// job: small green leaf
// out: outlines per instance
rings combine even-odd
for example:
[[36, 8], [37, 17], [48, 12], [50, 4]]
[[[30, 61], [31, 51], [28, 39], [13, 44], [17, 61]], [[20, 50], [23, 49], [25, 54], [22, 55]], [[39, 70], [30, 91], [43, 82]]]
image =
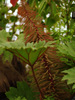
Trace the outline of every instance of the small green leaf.
[[64, 71], [62, 71], [68, 75], [64, 75], [63, 79], [61, 80], [67, 80], [67, 84], [74, 84], [74, 86], [72, 87], [74, 90], [75, 86], [75, 67], [70, 69]]

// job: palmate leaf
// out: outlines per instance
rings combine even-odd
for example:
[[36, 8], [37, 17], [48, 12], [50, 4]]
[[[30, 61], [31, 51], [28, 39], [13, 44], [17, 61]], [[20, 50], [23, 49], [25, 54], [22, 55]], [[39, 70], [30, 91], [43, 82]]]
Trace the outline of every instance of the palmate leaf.
[[[4, 33], [3, 32], [3, 31], [0, 32], [2, 33], [3, 33], [3, 38], [3, 41], [1, 37], [0, 38], [1, 40], [0, 44], [0, 48], [5, 49], [11, 52], [22, 60], [31, 65], [33, 65], [42, 54], [46, 51], [48, 47], [51, 47], [54, 42], [55, 41], [50, 41], [46, 43], [45, 41], [40, 41], [37, 43], [32, 43], [34, 42], [30, 43], [27, 43], [25, 46], [24, 35], [23, 34], [19, 35], [18, 39], [16, 41], [12, 42], [10, 42], [6, 40], [4, 40], [4, 38], [5, 34], [4, 36], [5, 33], [6, 35], [5, 31]], [[1, 36], [2, 34], [1, 34], [0, 34]]]
[[[9, 100], [31, 100], [35, 100], [35, 96], [34, 98], [35, 93], [33, 93], [31, 89], [25, 81], [21, 82], [17, 82], [17, 88], [11, 87], [10, 88], [10, 89], [7, 93], [6, 91], [6, 96], [7, 96]], [[27, 99], [25, 99], [25, 98], [26, 98]]]
[[[11, 50], [9, 47], [10, 51], [12, 52], [21, 59], [27, 63], [31, 65], [33, 65], [40, 56], [46, 51], [47, 47], [48, 47], [52, 44], [48, 42], [49, 43], [45, 43], [45, 41], [39, 41], [39, 43], [34, 43], [36, 44], [32, 43], [27, 43], [27, 45], [25, 45], [22, 47], [18, 46], [20, 47], [13, 49], [15, 48], [11, 48]], [[16, 45], [17, 45], [17, 44], [16, 43]], [[21, 46], [22, 46], [22, 45], [21, 44]]]
[[64, 76], [62, 80], [67, 80], [67, 84], [74, 84], [72, 88], [75, 89], [75, 67], [64, 71], [62, 72], [66, 73], [68, 74]]
[[72, 57], [73, 58], [75, 58], [75, 48], [74, 44], [75, 46], [75, 41], [73, 40], [70, 42], [65, 43], [67, 44], [61, 44], [58, 48], [58, 49], [61, 53]]
[[[61, 53], [66, 55], [73, 59], [74, 61], [75, 59], [75, 41], [73, 40], [70, 42], [65, 43], [67, 44], [63, 44], [58, 47], [58, 49]], [[75, 89], [75, 67], [64, 71], [62, 72], [67, 73], [67, 75], [64, 75], [63, 79], [61, 80], [67, 80], [67, 84], [74, 84], [72, 88]]]

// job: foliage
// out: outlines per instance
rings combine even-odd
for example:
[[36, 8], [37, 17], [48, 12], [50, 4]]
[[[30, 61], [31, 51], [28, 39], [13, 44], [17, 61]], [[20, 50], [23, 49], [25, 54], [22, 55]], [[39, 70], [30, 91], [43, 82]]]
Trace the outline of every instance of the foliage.
[[54, 42], [50, 42], [52, 41], [46, 43], [45, 41], [39, 41], [39, 43], [34, 43], [36, 44], [32, 43], [28, 43], [25, 45], [24, 41], [23, 37], [24, 38], [23, 34], [19, 35], [18, 39], [16, 41], [12, 42], [7, 41], [5, 40], [6, 38], [7, 33], [4, 33], [6, 32], [2, 30], [2, 31], [0, 32], [4, 34], [0, 34], [0, 48], [1, 48], [5, 49], [13, 53], [17, 56], [22, 60], [29, 64], [29, 65], [33, 65], [40, 56], [45, 52], [47, 48], [51, 46], [52, 43], [54, 43]]
[[64, 71], [62, 72], [66, 73], [68, 74], [64, 76], [62, 80], [68, 80], [67, 82], [68, 86], [69, 84], [73, 84], [72, 90], [73, 89], [75, 89], [75, 76], [74, 78], [75, 74], [75, 67]]
[[[75, 60], [75, 45], [74, 47], [75, 43], [75, 40], [71, 40], [71, 41], [64, 44], [60, 44], [62, 45], [58, 47], [60, 48], [58, 48], [61, 53], [67, 56], [73, 60], [74, 62]], [[75, 82], [75, 77], [74, 79], [75, 73], [75, 67], [71, 66], [74, 68], [71, 68], [62, 72], [67, 73], [67, 75], [64, 75], [63, 79], [61, 80], [68, 80], [67, 83], [68, 84], [74, 84]], [[75, 85], [73, 85], [73, 90], [75, 87]]]
[[[13, 57], [13, 54], [8, 51], [7, 51], [3, 48], [0, 47], [0, 55], [3, 54], [3, 59], [2, 57], [3, 61], [3, 62], [7, 61], [11, 62]], [[9, 33], [5, 33], [7, 32], [3, 30], [1, 31], [0, 32], [0, 43], [2, 43], [3, 41], [3, 43], [7, 41], [7, 37], [10, 37]]]
[[[66, 41], [67, 39], [71, 39], [72, 36], [73, 38], [74, 33], [75, 21], [73, 18], [72, 20], [71, 14], [74, 10], [75, 5], [74, 2], [73, 4], [74, 0], [68, 1], [69, 0], [64, 1], [66, 0], [59, 0], [61, 1], [55, 0], [45, 0], [47, 1], [43, 0], [38, 0], [40, 1], [34, 0], [29, 0], [29, 4], [34, 7], [35, 7], [36, 11], [38, 12], [40, 16], [42, 16], [44, 21], [42, 22], [47, 25], [48, 32], [49, 31], [53, 32], [52, 33], [52, 36], [56, 39], [63, 40], [61, 41]], [[50, 15], [47, 17], [45, 16]]]
[[7, 34], [5, 30], [1, 30], [3, 31], [0, 31], [0, 42], [3, 42], [7, 40], [7, 36], [8, 38], [10, 36], [8, 32]]
[[[34, 11], [35, 9], [36, 8], [32, 9], [34, 8], [31, 9], [27, 3], [23, 0], [22, 0], [21, 4], [18, 10], [19, 15], [21, 15], [21, 22], [23, 26], [24, 33], [26, 41], [25, 43], [32, 42], [32, 40], [35, 44], [36, 40], [38, 42], [39, 40], [43, 40], [48, 41], [52, 38], [48, 35], [50, 35], [50, 33], [46, 34], [43, 32], [43, 28], [46, 27], [42, 25], [41, 22], [40, 18], [37, 16], [35, 15], [38, 14]], [[46, 92], [47, 90], [47, 83], [45, 86], [45, 82], [46, 84], [49, 80], [49, 83], [52, 82], [50, 83], [52, 84], [48, 84], [48, 85], [50, 88], [49, 92], [46, 93], [54, 93], [56, 96], [57, 94], [55, 94], [56, 92], [55, 93], [56, 89], [55, 88], [56, 84], [59, 84], [58, 85], [59, 87], [62, 85], [59, 85], [60, 84], [62, 83], [56, 83], [55, 82], [56, 79], [60, 80], [60, 79], [56, 77], [59, 76], [60, 78], [61, 74], [60, 76], [55, 73], [59, 73], [59, 71], [55, 70], [54, 70], [54, 74], [52, 71], [50, 67], [51, 67], [52, 64], [53, 66], [53, 68], [57, 66], [56, 65], [49, 63], [51, 62], [46, 55], [46, 53], [43, 57], [43, 61], [41, 61], [40, 63], [41, 65], [40, 66], [37, 65], [39, 69], [41, 69], [43, 65], [44, 67], [43, 66], [44, 71], [45, 71], [44, 74], [44, 76], [46, 72], [47, 72], [49, 79], [50, 80], [46, 79], [46, 82], [41, 79], [41, 81], [43, 82], [39, 82], [39, 85], [41, 85], [40, 87], [43, 87], [41, 90], [43, 91], [43, 88], [44, 88], [44, 92], [46, 88]], [[56, 10], [55, 9], [56, 7], [56, 3], [55, 5], [54, 1], [49, 2], [52, 4], [53, 4], [52, 9]], [[40, 74], [38, 74], [37, 73], [36, 71], [36, 77], [38, 75], [39, 79], [38, 77], [37, 80], [40, 79], [41, 75], [39, 75], [44, 72], [42, 72], [41, 70]], [[52, 13], [57, 13], [54, 12], [57, 12], [52, 10]], [[45, 3], [42, 1], [43, 3], [41, 3], [42, 5]], [[48, 55], [52, 56], [48, 53], [47, 55]], [[54, 14], [53, 15], [52, 17], [55, 16]], [[53, 20], [57, 18], [57, 17], [53, 19]], [[40, 5], [41, 10], [42, 9], [41, 7]], [[42, 7], [46, 7], [44, 6], [42, 6]], [[42, 15], [42, 14], [43, 13], [39, 14]], [[51, 20], [53, 23], [52, 19]], [[48, 22], [50, 22], [49, 20]], [[41, 68], [39, 67], [41, 66]], [[40, 84], [42, 83], [42, 85]], [[59, 95], [60, 95], [59, 93], [58, 96]], [[50, 29], [50, 26], [49, 27]], [[56, 60], [56, 57], [55, 58]], [[58, 76], [55, 76], [56, 75]], [[42, 62], [42, 64], [41, 63]]]
[[[11, 87], [9, 92], [6, 92], [6, 96], [10, 99], [8, 100], [24, 100], [28, 99], [26, 100], [35, 100], [34, 94], [30, 88], [27, 84], [27, 83], [23, 81], [24, 82], [17, 82], [17, 88]], [[25, 98], [26, 98], [26, 99], [25, 99]]]
[[7, 61], [11, 63], [13, 58], [13, 54], [11, 52], [4, 50], [2, 59], [4, 63], [5, 62]]
[[75, 43], [75, 40], [71, 40], [70, 43], [68, 40], [64, 45], [64, 43], [59, 46], [58, 49], [61, 53], [71, 57], [74, 59], [75, 59], [75, 45], [74, 47]]
[[[70, 16], [71, 12], [74, 11], [75, 5], [73, 2], [75, 0], [71, 0], [70, 2], [67, 0], [59, 0], [61, 1], [55, 0], [21, 0], [21, 4], [19, 6], [17, 3], [18, 0], [12, 0], [10, 1], [13, 6], [13, 7], [10, 8], [6, 6], [5, 0], [0, 0], [0, 30], [3, 30], [1, 31], [0, 32], [0, 56], [1, 54], [4, 62], [4, 60], [6, 61], [10, 60], [11, 61], [13, 56], [12, 54], [16, 55], [20, 60], [31, 66], [31, 70], [28, 66], [28, 75], [30, 75], [30, 72], [33, 76], [32, 77], [26, 76], [28, 80], [27, 80], [34, 90], [37, 91], [39, 90], [40, 94], [40, 100], [44, 99], [45, 94], [48, 97], [47, 100], [54, 100], [54, 98], [57, 100], [62, 99], [60, 100], [65, 100], [70, 98], [70, 92], [71, 86], [69, 89], [68, 87], [66, 83], [67, 82], [61, 81], [61, 79], [62, 77], [66, 79], [71, 83], [71, 79], [73, 83], [72, 76], [73, 73], [74, 75], [73, 68], [72, 69], [67, 70], [67, 67], [69, 68], [69, 66], [72, 67], [74, 66], [75, 54], [74, 50], [75, 51], [74, 45], [75, 43], [73, 39], [72, 42], [71, 40], [74, 35], [75, 29], [74, 31], [75, 26], [74, 22], [75, 22]], [[55, 38], [57, 41], [58, 39], [57, 43], [61, 46], [59, 46], [58, 51], [60, 51], [60, 55], [62, 55], [62, 57], [59, 57], [57, 56], [56, 52], [56, 48], [54, 48], [53, 44], [55, 44], [54, 40]], [[25, 33], [18, 36], [16, 41], [13, 41], [13, 36], [16, 35], [16, 31], [19, 30], [19, 33]], [[6, 33], [3, 29], [7, 28], [7, 23], [12, 24], [11, 29], [10, 27], [9, 33]], [[64, 63], [70, 61], [69, 63], [65, 63], [68, 65], [63, 65], [63, 64], [60, 60], [60, 58], [65, 59], [66, 60], [63, 60]], [[61, 73], [63, 69], [66, 69], [66, 71], [63, 72], [68, 74], [63, 77], [64, 74]], [[18, 13], [15, 17], [14, 13], [18, 8]], [[17, 98], [14, 97], [14, 99], [26, 99], [17, 96]], [[15, 23], [18, 21], [20, 21], [20, 26]], [[71, 78], [69, 78], [69, 74], [70, 75]], [[17, 89], [13, 92], [15, 93]], [[51, 34], [54, 38], [54, 39], [51, 36]], [[22, 94], [21, 92], [23, 91], [20, 91], [21, 95]], [[64, 44], [66, 41], [66, 45]], [[62, 45], [59, 43], [63, 43]], [[11, 13], [8, 12], [12, 11], [11, 12]], [[63, 56], [64, 56], [66, 57], [64, 58]], [[19, 69], [22, 70], [22, 68]], [[12, 96], [11, 99], [13, 99]], [[69, 43], [68, 40], [70, 41]], [[69, 71], [69, 70], [70, 70], [70, 74]], [[29, 94], [28, 92], [27, 95]], [[32, 70], [32, 74], [31, 72]]]
[[[46, 0], [39, 0], [39, 2], [36, 0], [29, 0], [29, 3], [31, 6], [35, 6], [35, 9], [37, 9], [37, 11], [39, 14], [39, 16], [43, 16], [44, 21], [45, 19], [45, 24], [47, 25], [47, 29], [50, 30], [49, 28], [53, 26], [59, 19], [58, 12], [57, 14], [58, 8], [56, 6], [56, 2], [53, 0], [49, 1], [49, 0], [44, 1]], [[47, 14], [49, 14], [49, 17], [46, 17]], [[36, 7], [35, 5], [36, 2]], [[58, 16], [58, 20], [57, 18]]]
[[7, 14], [8, 10], [8, 7], [4, 5], [4, 1], [6, 0], [1, 0], [3, 1], [0, 0], [0, 30], [3, 29], [5, 29], [6, 25], [9, 21], [7, 18], [6, 19], [4, 15]]

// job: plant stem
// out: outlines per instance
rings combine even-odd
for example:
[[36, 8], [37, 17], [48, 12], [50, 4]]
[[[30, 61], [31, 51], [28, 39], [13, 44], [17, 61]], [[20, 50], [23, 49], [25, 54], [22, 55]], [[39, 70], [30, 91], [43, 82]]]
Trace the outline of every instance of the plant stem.
[[33, 75], [34, 78], [39, 91], [42, 98], [44, 99], [45, 98], [40, 88], [36, 77], [35, 74], [33, 67], [32, 65], [31, 67]]

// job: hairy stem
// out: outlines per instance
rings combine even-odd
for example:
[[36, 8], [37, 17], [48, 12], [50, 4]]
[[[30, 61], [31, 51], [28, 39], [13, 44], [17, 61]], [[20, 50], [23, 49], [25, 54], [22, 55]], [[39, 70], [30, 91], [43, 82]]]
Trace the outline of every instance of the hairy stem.
[[35, 81], [39, 91], [42, 98], [44, 99], [45, 98], [40, 88], [36, 77], [35, 74], [33, 67], [32, 65], [31, 67], [33, 75]]

